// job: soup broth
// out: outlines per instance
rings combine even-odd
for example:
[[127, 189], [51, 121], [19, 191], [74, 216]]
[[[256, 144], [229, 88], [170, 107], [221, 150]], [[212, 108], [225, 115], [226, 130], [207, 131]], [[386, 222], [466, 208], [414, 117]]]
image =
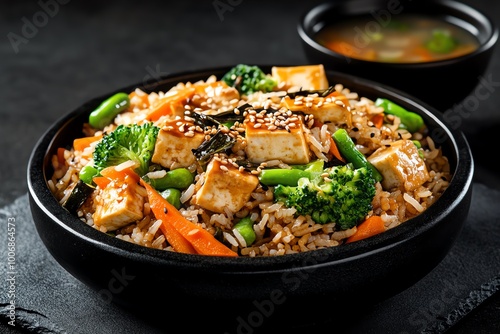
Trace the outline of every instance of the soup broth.
[[471, 33], [463, 28], [440, 19], [421, 15], [400, 14], [392, 18], [390, 22], [379, 23], [371, 15], [350, 20], [341, 21], [325, 27], [316, 34], [317, 41], [324, 46], [338, 53], [354, 58], [370, 61], [408, 63], [438, 61], [456, 57], [470, 53], [477, 49], [479, 45], [477, 38]]

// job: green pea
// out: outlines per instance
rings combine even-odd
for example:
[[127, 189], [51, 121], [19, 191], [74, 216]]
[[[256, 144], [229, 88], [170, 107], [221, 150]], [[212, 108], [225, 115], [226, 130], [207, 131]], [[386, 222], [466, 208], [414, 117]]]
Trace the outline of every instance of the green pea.
[[160, 191], [164, 190], [168, 188], [174, 188], [183, 190], [189, 187], [193, 183], [194, 179], [194, 175], [188, 169], [184, 168], [178, 168], [166, 172], [166, 175], [160, 178], [149, 178], [146, 176], [143, 178], [149, 183], [156, 189]]
[[178, 189], [173, 188], [169, 188], [164, 190], [160, 193], [163, 198], [164, 198], [171, 204], [178, 209], [181, 207], [181, 203], [180, 199], [181, 195], [181, 191]]
[[237, 223], [233, 226], [233, 230], [237, 230], [245, 240], [247, 246], [250, 246], [255, 241], [256, 237], [256, 236], [255, 232], [253, 228], [254, 222], [248, 217], [244, 217], [246, 218], [243, 218]]
[[400, 118], [402, 124], [404, 124], [409, 132], [415, 132], [421, 129], [425, 125], [423, 118], [419, 114], [409, 111], [395, 103], [387, 99], [383, 98], [377, 98], [375, 102], [375, 106], [380, 106], [384, 108], [384, 112], [388, 114], [392, 114]]
[[92, 184], [92, 180], [94, 176], [95, 176], [99, 173], [97, 169], [97, 168], [94, 167], [90, 165], [87, 165], [82, 168], [79, 173], [79, 178], [84, 182], [89, 185]]
[[112, 122], [117, 115], [128, 108], [130, 105], [130, 99], [128, 94], [122, 92], [118, 92], [101, 103], [96, 109], [92, 111], [89, 117], [89, 124], [93, 127], [97, 129], [102, 129], [106, 126], [112, 123]]

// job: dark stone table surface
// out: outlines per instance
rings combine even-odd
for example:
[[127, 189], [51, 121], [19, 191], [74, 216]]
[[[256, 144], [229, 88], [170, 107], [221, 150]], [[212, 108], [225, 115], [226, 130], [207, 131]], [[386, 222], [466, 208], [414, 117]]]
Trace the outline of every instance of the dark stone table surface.
[[[159, 321], [134, 314], [115, 305], [103, 302], [99, 296], [68, 273], [52, 258], [37, 235], [28, 206], [26, 171], [29, 156], [38, 139], [53, 122], [90, 99], [116, 89], [169, 73], [240, 63], [271, 64], [303, 64], [307, 62], [296, 31], [296, 23], [303, 11], [315, 3], [303, 1], [212, 0], [208, 1], [95, 1], [42, 0], [4, 2], [0, 3], [0, 83], [0, 148], [4, 157], [0, 166], [1, 183], [0, 190], [0, 333], [173, 333], [176, 318]], [[500, 125], [500, 48], [497, 48], [485, 75], [493, 84], [493, 92], [465, 115], [461, 127], [470, 142], [476, 164], [471, 210], [460, 236], [449, 253], [435, 269], [415, 285], [395, 296], [351, 317], [338, 319], [333, 313], [329, 319], [307, 319], [298, 326], [281, 324], [282, 332], [316, 333], [320, 332], [369, 333], [500, 333], [500, 174], [495, 157]], [[269, 333], [278, 329], [265, 324], [244, 332], [222, 316], [213, 323], [228, 323], [226, 327], [206, 324], [205, 333]], [[7, 267], [8, 250], [7, 227], [10, 222], [16, 225], [15, 275], [13, 279]], [[500, 1], [466, 0], [472, 5], [488, 14], [500, 25]], [[15, 322], [10, 324], [9, 292], [11, 281], [15, 286]], [[191, 326], [184, 324], [182, 332], [190, 332]]]

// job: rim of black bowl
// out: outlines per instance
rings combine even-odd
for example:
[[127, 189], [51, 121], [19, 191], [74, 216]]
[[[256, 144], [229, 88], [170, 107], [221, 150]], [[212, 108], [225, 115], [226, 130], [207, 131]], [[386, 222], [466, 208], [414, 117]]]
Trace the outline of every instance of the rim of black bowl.
[[[484, 31], [485, 38], [481, 40], [478, 48], [470, 53], [449, 59], [440, 60], [425, 62], [382, 62], [370, 61], [356, 58], [352, 58], [346, 55], [338, 53], [322, 45], [315, 40], [314, 35], [317, 31], [313, 31], [316, 24], [311, 25], [311, 22], [324, 12], [332, 10], [335, 8], [344, 8], [357, 2], [368, 5], [372, 3], [382, 3], [382, 1], [374, 0], [355, 0], [357, 1], [335, 2], [328, 2], [317, 4], [311, 7], [303, 13], [297, 26], [297, 30], [301, 39], [311, 47], [324, 54], [340, 59], [347, 60], [355, 64], [378, 64], [389, 67], [405, 67], [409, 66], [426, 68], [447, 65], [463, 59], [465, 60], [487, 51], [495, 46], [499, 37], [499, 28], [487, 14], [467, 4], [452, 0], [431, 0], [407, 3], [412, 11], [419, 8], [422, 3], [427, 9], [431, 4], [439, 5], [452, 12], [457, 13], [480, 22]], [[356, 13], [360, 15], [367, 15], [371, 12], [362, 12]], [[433, 16], [433, 14], [426, 10], [425, 14]], [[456, 17], [456, 15], [451, 16]]]
[[[222, 257], [186, 254], [149, 248], [112, 237], [89, 226], [71, 214], [60, 205], [49, 189], [46, 176], [50, 171], [50, 157], [54, 152], [56, 140], [64, 128], [80, 117], [80, 122], [74, 124], [81, 126], [85, 118], [102, 100], [119, 91], [131, 91], [138, 87], [148, 91], [159, 90], [158, 87], [170, 87], [181, 81], [185, 82], [209, 78], [211, 74], [222, 75], [235, 65], [180, 72], [168, 75], [146, 88], [143, 84], [132, 85], [113, 91], [91, 100], [57, 120], [41, 137], [36, 144], [29, 159], [27, 173], [28, 191], [34, 202], [52, 221], [75, 236], [104, 250], [161, 265], [167, 264], [178, 268], [230, 270], [234, 273], [239, 271], [248, 273], [262, 271], [271, 272], [285, 269], [294, 270], [302, 270], [306, 267], [315, 267], [338, 262], [343, 262], [381, 252], [424, 232], [438, 223], [461, 202], [471, 187], [474, 167], [471, 151], [464, 134], [458, 130], [449, 129], [442, 120], [441, 113], [415, 98], [396, 89], [365, 79], [339, 72], [326, 70], [328, 78], [368, 88], [401, 104], [421, 114], [427, 124], [432, 123], [435, 128], [441, 128], [452, 148], [448, 155], [455, 165], [452, 181], [442, 196], [421, 215], [411, 219], [396, 227], [376, 236], [353, 243], [300, 253], [266, 257]], [[272, 65], [257, 65], [268, 71]], [[431, 217], [432, 223], [426, 222], [426, 217]], [[446, 208], [441, 207], [439, 203], [446, 203]]]

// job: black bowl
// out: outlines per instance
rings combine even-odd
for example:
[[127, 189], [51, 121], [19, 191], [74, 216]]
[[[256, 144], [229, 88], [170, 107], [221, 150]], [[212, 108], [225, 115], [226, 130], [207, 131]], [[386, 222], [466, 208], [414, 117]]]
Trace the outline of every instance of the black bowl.
[[[311, 63], [322, 63], [326, 68], [355, 75], [386, 84], [408, 93], [424, 101], [442, 112], [461, 102], [464, 98], [473, 93], [489, 63], [499, 35], [498, 28], [490, 18], [476, 9], [457, 1], [443, 0], [410, 1], [394, 2], [382, 0], [356, 0], [352, 1], [334, 1], [322, 3], [307, 10], [301, 17], [297, 28], [306, 56]], [[466, 29], [476, 36], [480, 44], [479, 48], [470, 54], [447, 60], [417, 63], [396, 63], [369, 61], [357, 59], [330, 50], [316, 41], [316, 33], [330, 23], [340, 20], [370, 15], [375, 24], [387, 24], [392, 18], [405, 13], [432, 15]]]
[[[372, 305], [409, 287], [426, 275], [444, 258], [457, 237], [468, 214], [472, 190], [473, 160], [468, 143], [462, 132], [447, 127], [436, 110], [401, 92], [380, 84], [338, 72], [327, 71], [329, 83], [340, 83], [366, 97], [386, 97], [406, 108], [422, 115], [435, 141], [449, 158], [453, 176], [451, 183], [440, 199], [422, 214], [387, 232], [361, 241], [336, 247], [285, 256], [253, 258], [227, 258], [185, 254], [151, 249], [113, 238], [86, 225], [61, 207], [47, 186], [52, 170], [50, 158], [59, 147], [69, 145], [74, 137], [81, 135], [81, 129], [89, 114], [108, 94], [90, 101], [69, 113], [53, 124], [37, 143], [30, 157], [27, 176], [31, 211], [38, 234], [48, 250], [63, 268], [94, 290], [104, 302], [111, 302], [137, 311], [150, 310], [149, 306], [159, 300], [175, 307], [160, 318], [174, 320], [199, 309], [204, 315], [215, 316], [221, 312], [233, 316], [233, 320], [260, 312], [269, 318], [280, 319], [280, 314], [288, 318], [299, 309], [301, 316], [295, 323], [317, 317], [321, 312], [317, 307], [307, 308], [298, 306], [320, 298], [328, 298], [330, 306], [326, 311], [330, 318], [336, 307], [348, 310], [351, 300], [359, 310], [361, 300], [363, 305]], [[158, 82], [145, 87], [140, 84], [123, 88], [118, 91], [131, 91], [137, 86], [147, 91], [165, 90], [179, 82], [204, 80], [214, 73], [218, 78], [233, 66], [170, 75]], [[271, 66], [260, 66], [269, 73]], [[311, 318], [303, 317], [308, 311]]]

